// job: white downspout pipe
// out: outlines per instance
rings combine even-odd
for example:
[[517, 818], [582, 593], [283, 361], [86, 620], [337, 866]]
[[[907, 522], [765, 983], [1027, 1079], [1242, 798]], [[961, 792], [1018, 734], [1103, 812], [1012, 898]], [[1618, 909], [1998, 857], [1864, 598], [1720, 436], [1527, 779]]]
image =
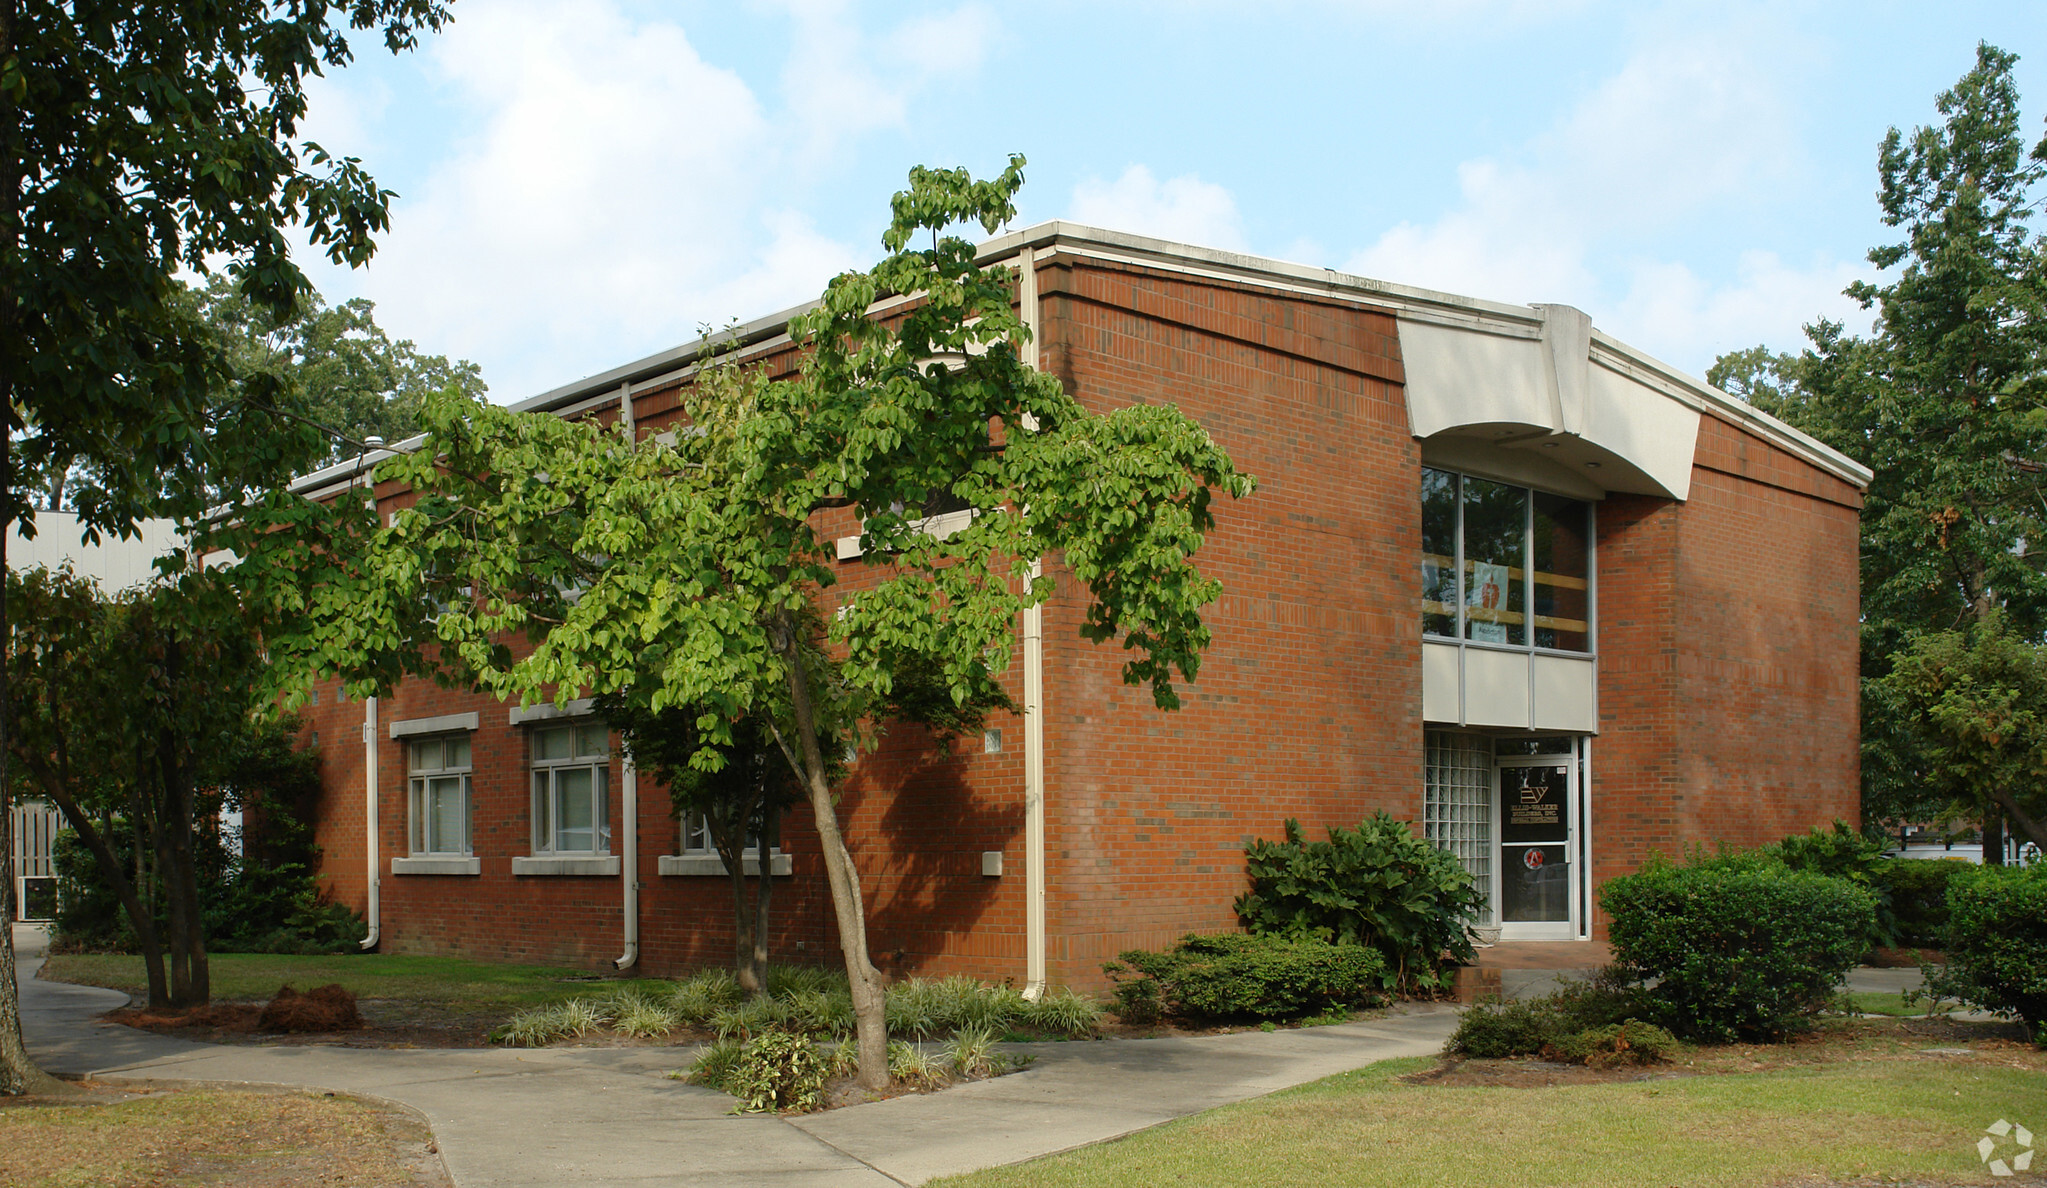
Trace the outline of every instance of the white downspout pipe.
[[[1021, 994], [1029, 1001], [1039, 1001], [1047, 990], [1045, 826], [1045, 728], [1043, 674], [1043, 608], [1034, 604], [1022, 612], [1021, 630], [1024, 658], [1026, 945], [1026, 984]], [[1034, 369], [1039, 365], [1040, 312], [1034, 248], [1025, 248], [1019, 255], [1019, 301], [1021, 318], [1032, 334], [1020, 353], [1023, 364]], [[1034, 582], [1042, 573], [1042, 560], [1032, 561], [1028, 579]]]
[[366, 951], [376, 948], [380, 938], [379, 771], [378, 698], [371, 696], [365, 698], [363, 731], [365, 776], [367, 899], [367, 934], [359, 946]]
[[[623, 758], [621, 778], [622, 902], [623, 954], [614, 961], [615, 968], [622, 971], [636, 965], [639, 959], [639, 892], [637, 842], [638, 809], [637, 802], [637, 768], [631, 756]], [[620, 416], [629, 441], [637, 442], [635, 410], [631, 382], [622, 382], [619, 391]]]
[[635, 965], [639, 959], [637, 832], [637, 767], [629, 756], [622, 761], [621, 797], [622, 825], [622, 852], [624, 954], [614, 960], [615, 968], [622, 971]]

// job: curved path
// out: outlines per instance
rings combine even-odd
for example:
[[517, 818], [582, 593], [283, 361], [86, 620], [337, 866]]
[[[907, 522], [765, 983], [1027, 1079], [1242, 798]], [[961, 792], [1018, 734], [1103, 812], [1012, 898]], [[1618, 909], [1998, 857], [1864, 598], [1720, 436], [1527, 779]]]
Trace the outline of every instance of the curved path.
[[692, 1054], [680, 1048], [425, 1050], [199, 1044], [99, 1022], [99, 1016], [127, 1001], [121, 993], [40, 980], [40, 933], [16, 930], [24, 1027], [30, 1050], [48, 1070], [65, 1075], [309, 1086], [385, 1098], [417, 1109], [427, 1117], [448, 1170], [459, 1188], [556, 1185], [730, 1184], [888, 1186], [1015, 1162], [1145, 1129], [1164, 1121], [1390, 1058], [1436, 1053], [1457, 1021], [1451, 1008], [1422, 1008], [1366, 1022], [1301, 1030], [1178, 1039], [1004, 1046], [1039, 1056], [1029, 1071], [946, 1090], [798, 1117], [729, 1114], [731, 1098], [664, 1077]]

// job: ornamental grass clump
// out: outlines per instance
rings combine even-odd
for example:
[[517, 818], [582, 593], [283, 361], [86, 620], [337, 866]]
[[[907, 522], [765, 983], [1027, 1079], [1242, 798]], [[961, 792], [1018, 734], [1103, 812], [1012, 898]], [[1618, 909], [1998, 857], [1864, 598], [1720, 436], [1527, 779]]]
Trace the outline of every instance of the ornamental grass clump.
[[738, 1005], [744, 996], [730, 972], [720, 967], [701, 971], [676, 984], [670, 994], [669, 1005], [683, 1024], [704, 1025], [721, 1010]]
[[1286, 821], [1284, 842], [1254, 840], [1246, 846], [1247, 872], [1253, 886], [1233, 905], [1245, 929], [1261, 936], [1318, 938], [1339, 945], [1368, 947], [1383, 956], [1380, 987], [1397, 993], [1435, 996], [1454, 984], [1455, 966], [1476, 960], [1468, 927], [1488, 904], [1456, 857], [1418, 837], [1410, 826], [1382, 812], [1353, 829], [1330, 827], [1327, 841], [1307, 843], [1298, 820]]

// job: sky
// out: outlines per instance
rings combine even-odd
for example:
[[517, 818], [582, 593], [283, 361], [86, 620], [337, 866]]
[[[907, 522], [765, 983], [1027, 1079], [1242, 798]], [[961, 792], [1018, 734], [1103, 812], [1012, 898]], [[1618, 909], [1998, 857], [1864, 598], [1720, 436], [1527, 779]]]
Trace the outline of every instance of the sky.
[[1510, 0], [1345, 0], [860, 3], [855, 0], [455, 0], [452, 25], [396, 58], [365, 35], [354, 64], [313, 83], [304, 137], [362, 163], [396, 198], [375, 260], [353, 272], [306, 253], [307, 271], [328, 301], [368, 297], [383, 328], [426, 351], [479, 362], [494, 401], [511, 402], [815, 297], [833, 274], [877, 260], [890, 197], [918, 163], [995, 174], [1013, 152], [1029, 158], [1017, 228], [1056, 217], [1499, 301], [1573, 303], [1602, 329], [1695, 375], [1733, 348], [1799, 349], [1805, 324], [1824, 317], [1866, 329], [1869, 317], [1840, 292], [1853, 279], [1878, 277], [1865, 253], [1891, 238], [1875, 203], [1877, 148], [1886, 131], [1936, 121], [1935, 97], [1971, 67], [1979, 40], [2018, 52], [2029, 139], [2047, 130], [2047, 7], [2036, 2], [1679, 3]]

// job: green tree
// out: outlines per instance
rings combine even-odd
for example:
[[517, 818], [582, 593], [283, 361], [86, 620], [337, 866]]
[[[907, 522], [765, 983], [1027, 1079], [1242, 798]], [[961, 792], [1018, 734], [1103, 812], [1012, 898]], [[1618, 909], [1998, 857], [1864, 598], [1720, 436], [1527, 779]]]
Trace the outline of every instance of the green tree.
[[[1013, 304], [1011, 271], [980, 266], [973, 244], [945, 231], [962, 222], [993, 229], [1013, 216], [1022, 158], [993, 180], [919, 168], [896, 199], [880, 265], [834, 279], [816, 308], [788, 325], [800, 349], [796, 374], [781, 380], [730, 358], [709, 361], [681, 397], [690, 432], [640, 441], [586, 422], [510, 412], [447, 393], [426, 402], [427, 447], [378, 470], [419, 492], [417, 503], [371, 534], [361, 561], [318, 555], [306, 597], [316, 628], [272, 643], [371, 692], [401, 672], [434, 672], [521, 699], [625, 692], [651, 712], [691, 706], [702, 740], [689, 765], [718, 771], [742, 721], [765, 726], [813, 811], [853, 996], [862, 1083], [887, 1080], [882, 978], [867, 954], [864, 898], [837, 820], [830, 737], [842, 723], [871, 729], [913, 711], [899, 674], [925, 670], [955, 708], [994, 700], [1013, 658], [1016, 616], [1054, 591], [1035, 561], [1057, 554], [1085, 597], [1085, 636], [1126, 647], [1125, 681], [1149, 686], [1160, 709], [1178, 708], [1175, 677], [1192, 680], [1209, 637], [1199, 611], [1221, 591], [1191, 560], [1212, 525], [1211, 491], [1248, 495], [1253, 486], [1200, 426], [1171, 406], [1137, 405], [1094, 416], [1017, 353], [1028, 332]], [[848, 507], [861, 517], [866, 583], [854, 594], [837, 594], [838, 559], [818, 513]], [[958, 532], [935, 533], [924, 512], [941, 496], [972, 512]], [[808, 608], [825, 610], [827, 653], [806, 646]], [[873, 315], [878, 300], [912, 297], [884, 320]]]
[[1825, 320], [1807, 328], [1812, 346], [1796, 359], [1758, 348], [1721, 357], [1708, 378], [1873, 467], [1862, 520], [1865, 815], [1898, 819], [1923, 818], [1932, 804], [1919, 734], [1883, 678], [1911, 632], [1969, 628], [2001, 610], [2009, 631], [2037, 641], [2047, 629], [2047, 494], [2040, 463], [2047, 458], [2047, 406], [2043, 406], [2043, 362], [2047, 357], [2047, 260], [2032, 224], [2047, 166], [2047, 139], [2029, 149], [2021, 128], [2012, 54], [1982, 44], [1974, 67], [1936, 101], [1942, 120], [1907, 136], [1892, 128], [1879, 152], [1879, 197], [1885, 222], [1902, 236], [1868, 253], [1884, 275], [1880, 283], [1856, 282], [1847, 292], [1877, 314], [1874, 333], [1865, 339]]
[[[213, 400], [227, 368], [221, 352], [178, 298], [177, 272], [225, 266], [255, 302], [286, 311], [311, 287], [290, 256], [286, 230], [297, 228], [336, 261], [360, 264], [386, 221], [389, 198], [355, 162], [296, 139], [306, 107], [305, 78], [350, 61], [349, 30], [377, 29], [394, 52], [448, 19], [443, 0], [213, 0], [138, 4], [105, 0], [20, 0], [0, 5], [0, 322], [0, 388], [7, 419], [0, 441], [0, 525], [33, 530], [33, 496], [76, 466], [92, 477], [71, 501], [93, 531], [121, 532], [167, 506], [194, 515], [221, 489], [297, 466], [318, 437], [284, 432], [261, 405], [225, 407]], [[0, 928], [0, 1094], [50, 1086], [21, 1047], [11, 934]], [[13, 887], [9, 844], [0, 836], [0, 916], [8, 916]], [[6, 672], [0, 668], [0, 743], [4, 743]], [[0, 777], [0, 834], [6, 831], [6, 780]]]
[[[5, 645], [20, 701], [8, 745], [20, 775], [63, 813], [127, 914], [147, 966], [152, 1006], [202, 1006], [210, 997], [201, 886], [201, 825], [218, 817], [224, 786], [248, 746], [264, 667], [258, 636], [233, 591], [215, 573], [199, 572], [106, 598], [89, 579], [38, 569], [5, 575], [14, 619]], [[117, 821], [134, 834], [133, 854], [145, 854], [160, 900], [122, 865], [120, 847], [107, 826]]]
[[393, 340], [375, 320], [373, 303], [359, 297], [330, 307], [316, 293], [308, 292], [290, 315], [282, 317], [251, 299], [225, 277], [215, 276], [196, 294], [204, 320], [219, 333], [228, 348], [240, 386], [248, 389], [261, 379], [281, 408], [332, 434], [323, 461], [332, 462], [357, 454], [370, 436], [393, 444], [421, 432], [420, 409], [426, 394], [453, 386], [475, 398], [488, 391], [476, 363], [421, 353], [410, 339]]
[[1930, 786], [1944, 797], [1974, 808], [1987, 803], [2041, 849], [2047, 852], [2047, 645], [2014, 636], [2001, 612], [1993, 611], [1968, 629], [1913, 635], [1896, 655], [1883, 684], [1905, 709]]

